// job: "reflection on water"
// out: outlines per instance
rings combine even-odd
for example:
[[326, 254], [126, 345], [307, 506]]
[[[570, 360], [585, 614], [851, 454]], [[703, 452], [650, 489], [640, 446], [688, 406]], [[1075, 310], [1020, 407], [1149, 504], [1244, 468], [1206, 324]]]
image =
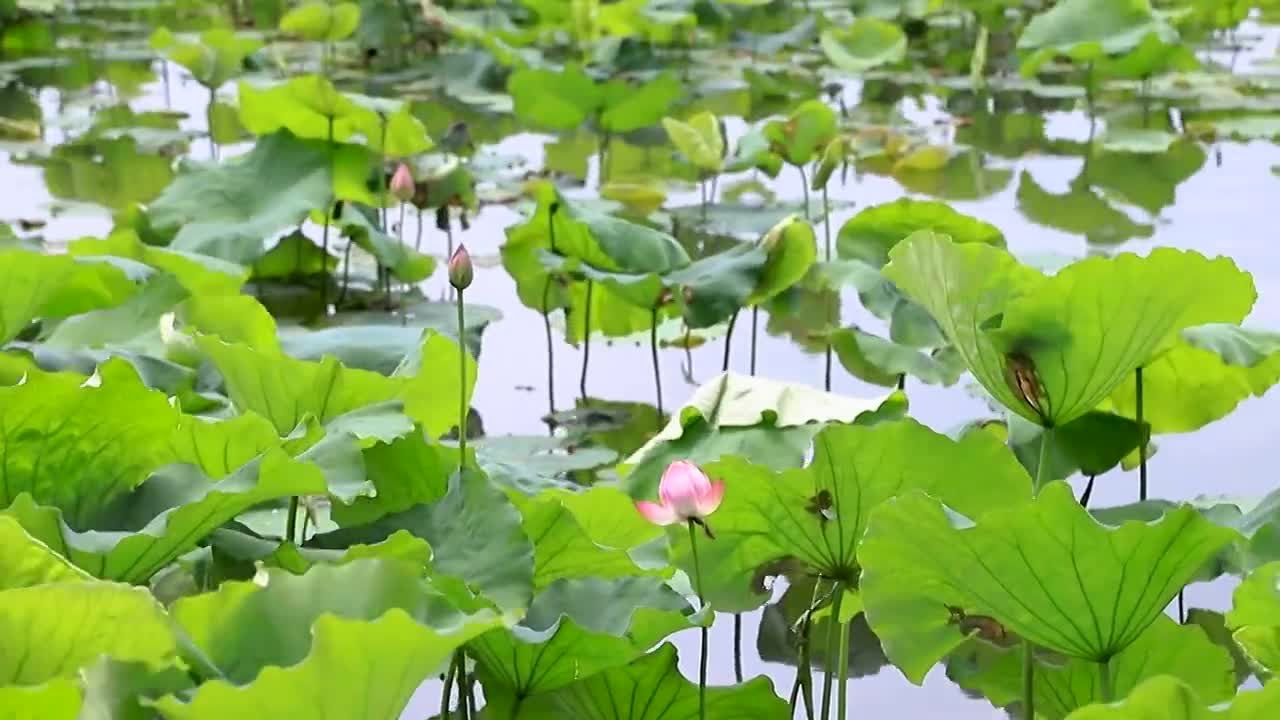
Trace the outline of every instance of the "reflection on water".
[[[868, 163], [830, 186], [834, 229], [859, 209], [910, 194], [939, 198], [1002, 229], [1013, 252], [1028, 258], [1147, 249], [1157, 244], [1231, 256], [1254, 277], [1260, 295], [1251, 321], [1261, 326], [1280, 326], [1280, 266], [1272, 230], [1280, 153], [1269, 141], [1201, 143], [1183, 136], [1152, 153], [1142, 129], [1180, 130], [1201, 111], [1196, 95], [1140, 101], [1132, 92], [1107, 98], [1096, 118], [1086, 116], [1083, 96], [1065, 85], [1057, 95], [1018, 89], [997, 90], [992, 99], [883, 79], [845, 85], [838, 97], [853, 119], [964, 147], [927, 172]], [[143, 39], [162, 13], [149, 17], [108, 13], [81, 28], [59, 27], [61, 52], [48, 53], [52, 38], [6, 35], [7, 54], [0, 68], [0, 219], [37, 231], [51, 244], [109, 231], [112, 213], [152, 200], [173, 177], [173, 159], [190, 142], [192, 158], [208, 158], [211, 148], [202, 138], [210, 117], [227, 119], [223, 109], [207, 114], [208, 91], [179, 68], [155, 62]], [[471, 219], [471, 227], [457, 235], [480, 260], [469, 297], [500, 309], [503, 318], [486, 329], [474, 404], [489, 435], [545, 433], [548, 396], [543, 318], [517, 300], [514, 282], [495, 261], [507, 227], [521, 218], [509, 205], [492, 204]], [[1253, 495], [1267, 491], [1273, 405], [1253, 399], [1227, 418], [1189, 436], [1163, 436], [1149, 469], [1157, 495], [1178, 499], [1203, 493]], [[852, 697], [861, 717], [947, 717], [1000, 717], [985, 701], [968, 699], [937, 670], [926, 681], [927, 691], [905, 692], [905, 680], [885, 664], [873, 637], [857, 633], [851, 650]], [[473, 141], [487, 146], [475, 162], [493, 164], [495, 178], [544, 167], [594, 188], [600, 183], [600, 139], [584, 131], [556, 138], [520, 132], [513, 122], [470, 109]], [[821, 346], [805, 336], [805, 319], [826, 314], [828, 299], [798, 293], [761, 320], [757, 372], [776, 379], [821, 385], [824, 369]], [[768, 673], [784, 696], [793, 682], [795, 598], [809, 593], [779, 580], [771, 606], [744, 616], [744, 673]], [[655, 422], [648, 349], [629, 340], [592, 344], [591, 394], [615, 404], [631, 403]], [[692, 349], [668, 348], [660, 356], [667, 409], [679, 406], [693, 388], [720, 371], [725, 352], [722, 336], [712, 332], [708, 342]], [[609, 180], [685, 175], [659, 137], [614, 138], [606, 151]], [[912, 383], [908, 388], [914, 417], [943, 431], [988, 411], [966, 392]], [[799, 179], [785, 169], [776, 182], [745, 174], [720, 180], [723, 192], [762, 195], [771, 202], [799, 202]], [[572, 406], [578, 385], [579, 352], [555, 332], [555, 408]], [[733, 683], [733, 623], [727, 615], [714, 626], [711, 683]], [[1230, 60], [1243, 72], [1275, 51], [1277, 32], [1248, 25], [1243, 33], [1258, 39]], [[1093, 504], [1117, 504], [1133, 499], [1135, 480], [1122, 472], [1099, 477]], [[431, 219], [410, 216], [405, 221], [405, 236], [424, 234], [424, 248], [443, 258], [447, 241]], [[1189, 589], [1187, 605], [1220, 608], [1227, 604], [1231, 582], [1223, 580]], [[850, 291], [839, 299], [841, 323], [883, 329]], [[424, 684], [404, 718], [427, 717], [438, 695], [438, 682]], [[685, 676], [696, 677], [697, 634], [676, 637]], [[852, 396], [879, 393], [836, 368], [832, 389]], [[738, 371], [747, 371], [749, 333], [735, 332], [729, 362]], [[218, 130], [223, 156], [245, 152], [236, 127]], [[699, 101], [724, 113], [752, 100], [729, 93]], [[441, 272], [423, 288], [429, 299], [446, 295]], [[667, 205], [695, 205], [697, 188], [672, 196]], [[696, 251], [710, 252], [721, 239], [689, 238]], [[438, 138], [447, 124], [428, 111], [423, 116]], [[623, 451], [638, 444], [634, 438], [616, 437], [605, 444]], [[731, 119], [729, 133], [739, 137], [748, 123]], [[489, 197], [500, 197], [510, 188], [488, 187]], [[396, 82], [382, 80], [382, 87], [396, 93]], [[228, 85], [221, 108], [235, 95]]]

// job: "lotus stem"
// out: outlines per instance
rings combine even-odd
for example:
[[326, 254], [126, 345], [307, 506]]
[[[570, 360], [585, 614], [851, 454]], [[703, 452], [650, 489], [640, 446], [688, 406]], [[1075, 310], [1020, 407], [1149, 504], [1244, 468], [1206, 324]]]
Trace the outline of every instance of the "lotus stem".
[[[831, 263], [831, 223], [829, 201], [829, 195], [825, 182], [822, 187], [821, 195], [824, 220], [824, 262]], [[833, 348], [828, 335], [825, 345], [825, 364], [824, 389], [829, 392], [832, 386]], [[832, 319], [829, 306], [828, 305], [827, 325], [831, 325]]]
[[833, 586], [834, 597], [832, 607], [832, 616], [829, 620], [825, 651], [825, 668], [821, 710], [821, 716], [825, 720], [829, 717], [834, 674], [832, 664], [834, 660], [838, 669], [838, 660], [836, 660], [838, 649], [838, 619], [842, 608], [843, 590], [838, 583]]
[[805, 688], [805, 697], [806, 719], [813, 720], [812, 677], [811, 667], [812, 663], [812, 656], [810, 651], [812, 636], [812, 614], [818, 604], [821, 585], [821, 578], [817, 578], [815, 582], [813, 594], [802, 619], [799, 641], [800, 650], [797, 666], [797, 674], [789, 702], [791, 710], [790, 717], [794, 717], [800, 689]]
[[897, 384], [897, 390], [905, 392], [906, 374], [901, 372], [898, 377]]
[[656, 404], [659, 429], [661, 428], [663, 417], [663, 404], [661, 374], [659, 360], [657, 335], [658, 319], [658, 309], [656, 305], [651, 311], [650, 347], [655, 386]]
[[1177, 598], [1178, 608], [1178, 617], [1179, 623], [1186, 623], [1185, 603], [1184, 599], [1185, 587], [1179, 590]]
[[709, 202], [714, 203], [717, 194], [719, 174], [717, 173], [712, 176], [710, 180]]
[[1084, 508], [1087, 508], [1093, 491], [1096, 477], [1095, 475], [1090, 475], [1085, 488], [1079, 500], [1079, 504]]
[[806, 173], [802, 164], [797, 164], [796, 166], [801, 178], [802, 194], [804, 206], [804, 216], [807, 222], [810, 218], [810, 206], [808, 182]]
[[[321, 282], [321, 303], [324, 314], [328, 312], [328, 255], [330, 220], [333, 210], [334, 203], [332, 199], [326, 205], [322, 231]], [[334, 117], [329, 115], [327, 126], [327, 149], [334, 141]]]
[[1142, 368], [1135, 368], [1135, 401], [1136, 405], [1135, 418], [1139, 431], [1139, 501], [1145, 501], [1148, 495], [1147, 457], [1147, 437], [1143, 429], [1144, 419], [1144, 393]]
[[555, 380], [554, 357], [554, 342], [552, 329], [549, 317], [549, 296], [554, 278], [549, 275], [545, 282], [541, 307], [546, 340], [547, 354], [547, 371], [548, 405], [550, 414], [555, 414]]
[[749, 371], [751, 376], [756, 375], [757, 340], [758, 318], [758, 306], [752, 306], [752, 328], [750, 348], [750, 356]]
[[464, 720], [468, 720], [470, 716], [470, 708], [467, 702], [467, 683], [466, 664], [465, 654], [463, 650], [459, 648], [455, 653], [457, 668], [456, 680], [458, 689], [459, 699], [458, 705], [459, 709], [459, 716]]
[[465, 339], [464, 290], [460, 288], [457, 291], [456, 301], [458, 328], [458, 348], [460, 379], [459, 396], [458, 434], [459, 446], [459, 467], [461, 468], [465, 462], [467, 438], [467, 426], [468, 406], [465, 387], [466, 383], [466, 365], [467, 353]]
[[[705, 622], [700, 625], [701, 640], [699, 674], [699, 720], [706, 720], [706, 695], [708, 656], [708, 639], [709, 629]], [[690, 538], [692, 559], [694, 572], [695, 591], [699, 601], [699, 608], [700, 612], [706, 609], [706, 603], [702, 593], [702, 587], [700, 565], [697, 549], [697, 524], [691, 519], [687, 524]]]
[[1034, 677], [1034, 658], [1030, 641], [1023, 639], [1023, 666], [1022, 670], [1023, 690], [1023, 717], [1027, 720], [1035, 720]]
[[452, 690], [457, 671], [458, 656], [455, 654], [452, 659], [445, 677], [443, 686], [440, 713], [440, 717], [447, 719], [450, 714], [450, 707], [452, 696]]
[[422, 208], [416, 208], [417, 218], [417, 223], [415, 243], [415, 251], [420, 251], [423, 237], [423, 212]]
[[216, 140], [214, 136], [213, 121], [213, 114], [216, 101], [216, 89], [210, 86], [209, 91], [209, 99], [206, 108], [206, 120], [210, 146], [211, 158], [215, 161], [219, 159], [219, 148]]
[[286, 541], [293, 543], [295, 542], [295, 536], [297, 519], [297, 515], [299, 507], [299, 497], [295, 495], [290, 497], [286, 527]]
[[706, 223], [708, 211], [708, 197], [706, 179], [699, 180], [700, 200], [701, 218], [704, 224]]
[[1104, 703], [1109, 703], [1113, 701], [1114, 697], [1113, 685], [1110, 667], [1110, 660], [1108, 659], [1098, 663], [1100, 686], [1100, 700]]
[[583, 341], [583, 353], [580, 378], [580, 396], [585, 400], [587, 396], [586, 382], [589, 365], [591, 328], [591, 310], [594, 282], [588, 279], [585, 301]]
[[[837, 622], [839, 626], [838, 663], [839, 687], [837, 705], [837, 718], [847, 719], [848, 660], [850, 637], [848, 621], [840, 622], [838, 614], [832, 618], [832, 622]], [[838, 590], [842, 596], [843, 587]]]
[[727, 372], [730, 366], [731, 350], [731, 343], [734, 329], [740, 310], [736, 310], [730, 318], [728, 325], [724, 343], [724, 347], [722, 367], [722, 372]]
[[740, 613], [734, 613], [733, 626], [734, 635], [733, 644], [733, 654], [735, 682], [740, 683], [744, 682], [744, 675], [742, 661], [742, 637], [743, 631], [742, 618]]
[[344, 251], [342, 277], [342, 285], [336, 303], [337, 306], [341, 306], [344, 302], [349, 288], [349, 278], [351, 250], [354, 243], [348, 239]]
[[1037, 496], [1040, 490], [1043, 486], [1051, 433], [1051, 428], [1045, 427], [1042, 432], [1034, 485], [1034, 491]]

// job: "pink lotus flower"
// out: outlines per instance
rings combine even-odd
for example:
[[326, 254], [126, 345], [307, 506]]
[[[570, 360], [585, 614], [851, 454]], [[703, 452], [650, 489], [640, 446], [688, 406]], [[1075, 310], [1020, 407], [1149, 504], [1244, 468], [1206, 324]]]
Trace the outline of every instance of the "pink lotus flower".
[[409, 167], [404, 163], [400, 163], [396, 169], [391, 179], [389, 187], [391, 194], [403, 202], [406, 202], [412, 198], [415, 192], [415, 184]]
[[664, 472], [659, 485], [659, 503], [647, 501], [636, 501], [635, 505], [639, 513], [652, 523], [661, 526], [690, 522], [700, 525], [711, 535], [704, 519], [715, 511], [721, 503], [725, 490], [724, 480], [711, 481], [703, 471], [692, 462], [680, 460], [671, 463]]

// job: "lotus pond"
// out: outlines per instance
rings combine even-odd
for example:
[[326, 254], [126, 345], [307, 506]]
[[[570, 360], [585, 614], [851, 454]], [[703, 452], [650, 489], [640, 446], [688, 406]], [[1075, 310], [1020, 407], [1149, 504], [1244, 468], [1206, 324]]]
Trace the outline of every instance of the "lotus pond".
[[0, 720], [211, 720], [217, 718], [716, 720], [815, 718], [1271, 719], [1280, 710], [1280, 493], [1273, 476], [1274, 385], [1280, 381], [1280, 267], [1269, 236], [1280, 169], [1280, 2], [1252, 0], [0, 0], [0, 637]]

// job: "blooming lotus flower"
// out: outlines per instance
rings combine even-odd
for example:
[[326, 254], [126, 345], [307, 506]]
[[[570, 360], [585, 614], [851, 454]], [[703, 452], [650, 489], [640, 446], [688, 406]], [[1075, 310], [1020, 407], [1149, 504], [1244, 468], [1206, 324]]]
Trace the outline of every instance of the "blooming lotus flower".
[[723, 498], [725, 487], [723, 480], [711, 481], [703, 471], [692, 462], [680, 460], [670, 464], [661, 477], [658, 494], [660, 502], [636, 501], [635, 505], [639, 513], [652, 523], [663, 526], [686, 522], [701, 525], [711, 538], [711, 532], [704, 520], [718, 508]]
[[447, 265], [449, 282], [455, 289], [464, 290], [472, 283], [474, 272], [471, 258], [464, 245], [460, 244], [450, 258]]
[[391, 194], [403, 202], [406, 202], [412, 198], [415, 192], [415, 184], [409, 167], [404, 163], [400, 163], [396, 169], [390, 181], [389, 189]]

